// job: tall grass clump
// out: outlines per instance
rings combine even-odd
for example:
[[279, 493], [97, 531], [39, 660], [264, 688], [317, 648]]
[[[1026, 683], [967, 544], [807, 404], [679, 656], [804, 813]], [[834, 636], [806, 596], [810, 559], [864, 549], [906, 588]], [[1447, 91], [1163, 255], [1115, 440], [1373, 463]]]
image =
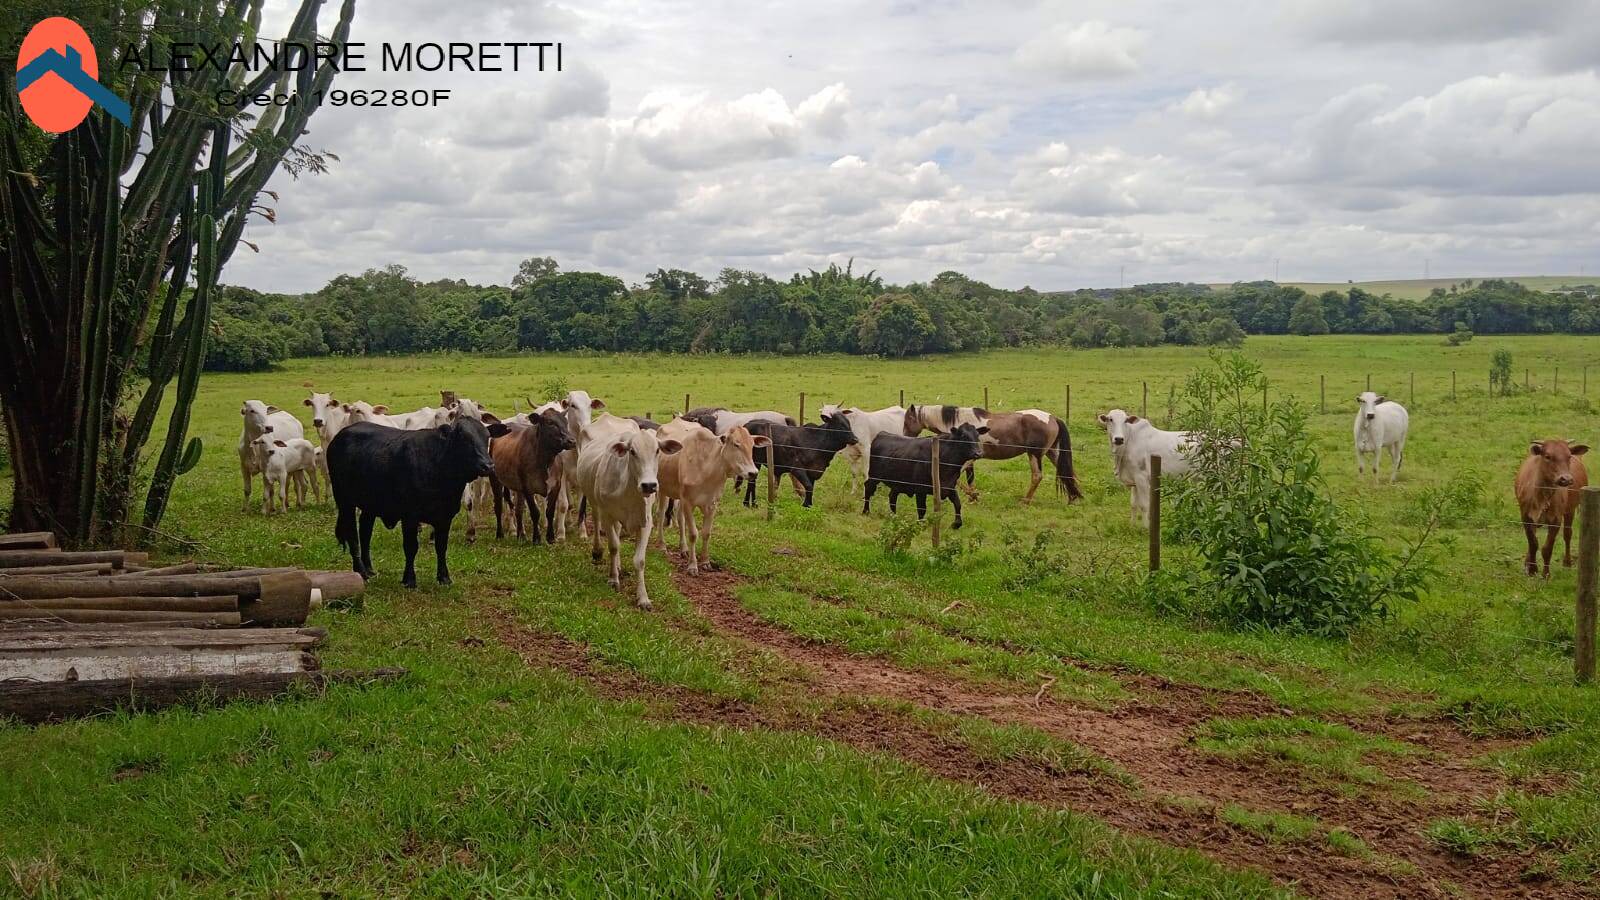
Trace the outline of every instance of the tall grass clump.
[[1431, 522], [1404, 553], [1394, 553], [1366, 531], [1362, 521], [1340, 507], [1327, 488], [1307, 427], [1307, 410], [1290, 398], [1268, 405], [1263, 402], [1264, 375], [1259, 365], [1237, 353], [1213, 355], [1210, 365], [1191, 374], [1184, 389], [1186, 426], [1194, 433], [1189, 476], [1171, 480], [1166, 514], [1172, 536], [1195, 551], [1174, 576], [1154, 580], [1151, 587], [1167, 595], [1180, 590], [1205, 616], [1238, 626], [1293, 630], [1340, 637], [1364, 622], [1387, 616], [1396, 602], [1414, 601], [1432, 580], [1433, 571], [1419, 551], [1435, 527]]

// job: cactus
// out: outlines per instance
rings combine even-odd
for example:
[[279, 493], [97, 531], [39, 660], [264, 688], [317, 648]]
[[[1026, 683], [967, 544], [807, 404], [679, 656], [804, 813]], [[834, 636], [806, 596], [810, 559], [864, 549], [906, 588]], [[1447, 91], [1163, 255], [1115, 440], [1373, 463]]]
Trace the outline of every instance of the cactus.
[[[215, 103], [217, 91], [229, 87], [248, 93], [269, 89], [307, 94], [328, 89], [336, 72], [328, 62], [284, 78], [279, 72], [204, 68], [190, 72], [148, 72], [119, 63], [130, 32], [142, 31], [163, 41], [213, 45], [256, 40], [264, 0], [160, 0], [112, 12], [88, 29], [96, 46], [112, 49], [100, 64], [101, 82], [128, 101], [134, 118], [131, 130], [100, 111], [58, 137], [38, 131], [23, 116], [10, 66], [0, 66], [0, 230], [0, 359], [0, 398], [15, 478], [11, 528], [54, 531], [68, 546], [117, 540], [135, 503], [134, 490], [169, 387], [176, 381], [176, 394], [150, 476], [141, 522], [148, 530], [161, 522], [176, 479], [199, 463], [202, 444], [186, 432], [204, 361], [213, 298], [221, 275], [270, 176], [280, 168], [321, 171], [323, 159], [296, 146], [318, 104], [302, 101], [258, 119]], [[347, 41], [356, 0], [343, 0], [331, 36], [316, 27], [325, 0], [301, 0], [284, 41]], [[148, 381], [129, 411], [124, 410], [140, 345], [149, 345]], [[18, 46], [25, 23], [0, 22], [0, 45]]]

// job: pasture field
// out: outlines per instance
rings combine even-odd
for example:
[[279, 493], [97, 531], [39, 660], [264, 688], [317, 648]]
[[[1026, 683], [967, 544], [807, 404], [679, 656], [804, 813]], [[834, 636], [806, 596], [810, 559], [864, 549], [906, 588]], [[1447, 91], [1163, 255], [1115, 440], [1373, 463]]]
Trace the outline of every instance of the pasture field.
[[[1532, 438], [1600, 439], [1600, 415], [1580, 391], [1584, 365], [1600, 397], [1600, 342], [1578, 337], [1483, 338], [1452, 348], [1436, 337], [1250, 338], [1272, 386], [1315, 404], [1325, 375], [1329, 410], [1311, 419], [1331, 490], [1397, 548], [1419, 530], [1429, 487], [1481, 482], [1481, 498], [1459, 502], [1435, 544], [1441, 575], [1427, 598], [1345, 640], [1220, 629], [1155, 611], [1137, 590], [1147, 548], [1093, 416], [1117, 405], [1137, 412], [1148, 380], [1150, 416], [1163, 423], [1169, 388], [1206, 360], [1203, 350], [1014, 351], [912, 360], [577, 355], [296, 360], [269, 374], [206, 377], [194, 414], [205, 458], [178, 486], [165, 527], [205, 561], [345, 568], [328, 504], [263, 519], [257, 494], [243, 513], [235, 447], [242, 399], [261, 399], [299, 413], [311, 388], [412, 410], [450, 388], [499, 412], [561, 384], [590, 391], [616, 412], [664, 415], [684, 402], [794, 411], [804, 390], [809, 419], [822, 404], [956, 403], [1061, 410], [1071, 384], [1070, 427], [1086, 500], [1070, 507], [1046, 485], [1022, 508], [1027, 462], [978, 463], [980, 498], [936, 555], [923, 533], [901, 557], [882, 550], [886, 495], [863, 517], [838, 460], [805, 510], [785, 484], [773, 522], [726, 497], [711, 550], [718, 570], [695, 580], [654, 548], [647, 568], [655, 611], [638, 612], [589, 560], [587, 543], [534, 547], [485, 532], [469, 547], [457, 519], [448, 589], [434, 584], [428, 542], [419, 556], [420, 590], [402, 591], [399, 531], [374, 535], [375, 578], [360, 608], [319, 611], [328, 667], [407, 666], [400, 683], [332, 688], [327, 695], [0, 731], [0, 894], [474, 894], [1272, 896], [1579, 896], [1600, 887], [1600, 691], [1571, 684], [1573, 570], [1539, 581], [1520, 574], [1523, 540], [1510, 482]], [[1412, 411], [1406, 464], [1396, 485], [1357, 481], [1351, 445], [1352, 399], [1371, 382]], [[1513, 352], [1517, 382], [1532, 368], [1534, 392], [1487, 398], [1488, 358], [1499, 347]]]
[[[1344, 292], [1355, 286], [1377, 295], [1390, 294], [1399, 298], [1424, 299], [1436, 288], [1448, 289], [1468, 281], [1475, 283], [1495, 278], [1517, 282], [1533, 290], [1546, 291], [1562, 288], [1596, 283], [1600, 277], [1589, 275], [1559, 276], [1546, 275], [1542, 276], [1477, 276], [1442, 278], [1381, 280], [1349, 282], [1281, 282], [1284, 286], [1297, 287], [1311, 294], [1320, 294], [1329, 290]], [[1212, 284], [1213, 289], [1232, 286], [1228, 284]]]

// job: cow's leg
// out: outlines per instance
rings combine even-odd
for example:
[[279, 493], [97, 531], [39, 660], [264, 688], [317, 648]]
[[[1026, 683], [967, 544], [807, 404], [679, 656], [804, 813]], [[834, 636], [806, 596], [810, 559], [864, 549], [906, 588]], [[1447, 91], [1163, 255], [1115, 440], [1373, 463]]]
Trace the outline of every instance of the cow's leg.
[[790, 475], [791, 483], [797, 497], [804, 497], [808, 492], [807, 482], [810, 480], [809, 473], [803, 477], [800, 470], [790, 470], [789, 475]]
[[715, 499], [710, 503], [702, 508], [702, 521], [697, 531], [699, 547], [698, 551], [699, 565], [709, 569], [711, 565], [709, 554], [709, 543], [712, 532], [717, 506]]
[[504, 523], [505, 499], [502, 495], [503, 488], [498, 479], [491, 479], [490, 488], [492, 495], [497, 541], [504, 538]]
[[613, 589], [620, 589], [621, 584], [620, 575], [620, 551], [622, 526], [620, 522], [614, 523], [606, 523], [602, 521], [602, 517], [597, 516], [594, 524], [596, 532], [604, 528], [606, 534], [609, 553], [610, 571], [608, 582]]
[[559, 485], [551, 497], [551, 501], [553, 505], [556, 527], [554, 533], [554, 541], [565, 542], [569, 502], [569, 494], [564, 483]]
[[1536, 556], [1538, 547], [1537, 532], [1537, 523], [1525, 520], [1523, 524], [1527, 543], [1527, 549], [1525, 561], [1525, 570], [1527, 575], [1532, 576], [1537, 574], [1537, 567]]
[[915, 495], [918, 517], [919, 521], [925, 518], [928, 495], [919, 493]]
[[791, 476], [797, 485], [803, 485], [803, 491], [801, 495], [803, 498], [803, 507], [807, 508], [812, 507], [814, 486], [814, 481], [809, 473], [798, 471], [792, 471]]
[[592, 561], [597, 563], [601, 561], [603, 554], [601, 547], [601, 530], [599, 526], [600, 518], [597, 513], [595, 527], [588, 530], [591, 536], [591, 557]]
[[[680, 527], [680, 552], [688, 554], [688, 570], [690, 575], [698, 575], [700, 570], [697, 548], [700, 538], [700, 530], [695, 519], [695, 506], [685, 503], [678, 511], [683, 521]], [[687, 528], [687, 533], [682, 529]]]
[[435, 527], [433, 534], [433, 539], [436, 557], [436, 580], [443, 585], [450, 585], [452, 581], [448, 570], [447, 555], [450, 527], [448, 522], [442, 527]]
[[249, 512], [253, 477], [249, 459], [247, 455], [248, 451], [240, 451], [240, 465], [243, 482], [243, 498], [242, 511]]
[[463, 492], [463, 505], [466, 515], [465, 538], [470, 545], [476, 542], [476, 496], [478, 481], [474, 480], [466, 485]]
[[1042, 455], [1037, 455], [1030, 452], [1028, 456], [1031, 472], [1031, 483], [1023, 499], [1023, 504], [1030, 504], [1038, 487], [1042, 480]]
[[746, 508], [756, 508], [757, 504], [755, 499], [757, 476], [752, 476], [746, 480], [745, 494], [743, 503]]
[[957, 491], [951, 491], [948, 498], [951, 503], [954, 510], [954, 517], [952, 525], [952, 529], [961, 529], [963, 522], [961, 512], [961, 501]]
[[1543, 576], [1547, 579], [1550, 575], [1550, 566], [1554, 545], [1560, 528], [1560, 524], [1552, 524], [1547, 527], [1546, 538], [1542, 549], [1543, 565]]
[[647, 507], [636, 541], [632, 561], [636, 584], [636, 601], [639, 608], [649, 610], [652, 605], [648, 594], [645, 573], [645, 566], [650, 537], [653, 525], [650, 512]]
[[1365, 467], [1365, 457], [1358, 441], [1355, 446], [1355, 454], [1358, 466], [1358, 476], [1364, 475]]
[[863, 502], [862, 515], [870, 515], [870, 504], [872, 497], [875, 492], [877, 483], [869, 478], [863, 484]]
[[371, 538], [376, 516], [363, 510], [359, 523], [359, 539], [361, 563], [363, 574], [369, 579], [377, 574], [373, 568], [370, 547]]
[[[577, 520], [581, 535], [587, 534], [590, 528], [590, 524], [588, 520], [590, 518], [587, 503], [587, 497], [580, 495], [580, 500], [577, 513]], [[593, 517], [596, 523], [600, 520], [597, 512]]]
[[1575, 506], [1564, 514], [1562, 528], [1564, 548], [1563, 566], [1570, 569], [1573, 564], [1571, 545], [1572, 530], [1576, 508]]
[[897, 501], [899, 493], [892, 484], [889, 488], [889, 505], [891, 516], [897, 514]]
[[546, 525], [546, 540], [548, 544], [555, 544], [558, 539], [557, 525], [558, 503], [560, 492], [559, 487], [554, 491], [545, 495], [544, 502]]
[[1392, 465], [1391, 484], [1397, 479], [1403, 460], [1404, 441], [1391, 445]]
[[402, 586], [408, 588], [415, 588], [417, 585], [414, 567], [415, 557], [418, 551], [420, 524], [415, 521], [402, 521], [403, 546], [405, 557], [405, 566], [401, 582]]
[[538, 544], [542, 542], [542, 538], [539, 517], [539, 509], [531, 494], [525, 486], [521, 490], [522, 504], [528, 512], [530, 523], [531, 543]]

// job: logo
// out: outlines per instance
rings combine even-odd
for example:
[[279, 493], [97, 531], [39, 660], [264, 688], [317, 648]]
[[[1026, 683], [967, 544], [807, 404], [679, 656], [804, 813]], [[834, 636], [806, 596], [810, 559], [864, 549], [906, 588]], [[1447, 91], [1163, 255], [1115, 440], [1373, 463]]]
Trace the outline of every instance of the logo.
[[46, 132], [59, 133], [71, 130], [83, 121], [96, 103], [125, 126], [132, 124], [129, 104], [98, 82], [98, 62], [95, 49], [86, 32], [75, 21], [62, 17], [52, 17], [39, 21], [24, 39], [18, 55], [17, 85], [22, 106], [32, 121]]

